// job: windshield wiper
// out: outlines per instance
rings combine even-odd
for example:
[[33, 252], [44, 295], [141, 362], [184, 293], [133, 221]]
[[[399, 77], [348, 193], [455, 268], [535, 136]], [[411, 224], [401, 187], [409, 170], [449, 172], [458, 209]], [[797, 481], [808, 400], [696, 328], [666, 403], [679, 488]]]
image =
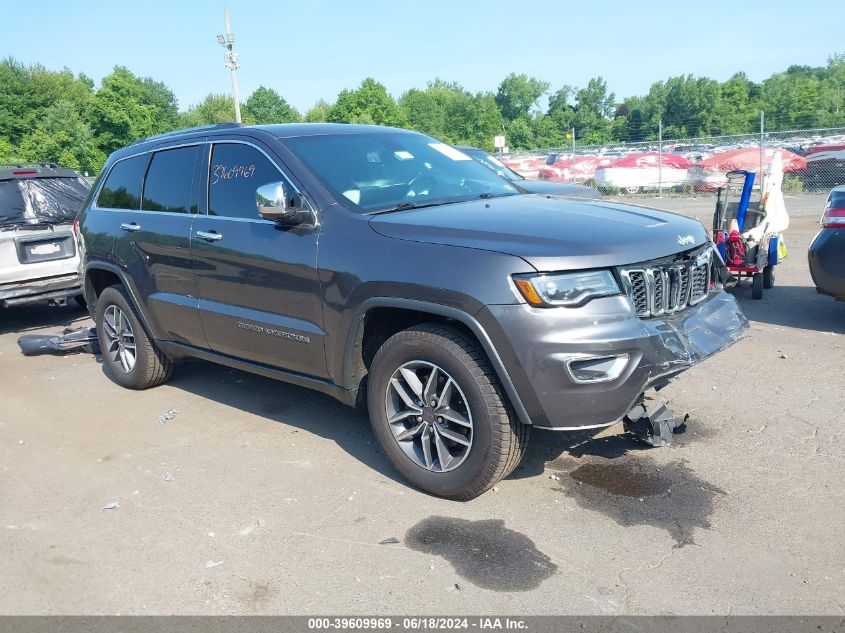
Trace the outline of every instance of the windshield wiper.
[[448, 200], [444, 201], [435, 201], [419, 203], [411, 202], [408, 201], [402, 202], [390, 208], [372, 212], [368, 215], [377, 215], [401, 211], [436, 206], [446, 204], [454, 201]]

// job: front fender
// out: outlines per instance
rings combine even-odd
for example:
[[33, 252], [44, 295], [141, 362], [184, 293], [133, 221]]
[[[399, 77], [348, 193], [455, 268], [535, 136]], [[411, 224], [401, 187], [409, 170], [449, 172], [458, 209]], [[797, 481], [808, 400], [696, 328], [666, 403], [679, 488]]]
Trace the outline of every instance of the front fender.
[[[350, 323], [343, 361], [342, 386], [350, 391], [358, 389], [358, 382], [361, 371], [360, 364], [364, 320], [368, 311], [377, 308], [396, 308], [416, 311], [453, 319], [463, 324], [473, 333], [485, 352], [517, 415], [522, 423], [531, 424], [531, 419], [527, 412], [506, 368], [487, 332], [474, 315], [453, 306], [416, 299], [412, 299], [394, 296], [376, 296], [366, 300], [357, 308]], [[484, 306], [479, 306], [477, 312]]]

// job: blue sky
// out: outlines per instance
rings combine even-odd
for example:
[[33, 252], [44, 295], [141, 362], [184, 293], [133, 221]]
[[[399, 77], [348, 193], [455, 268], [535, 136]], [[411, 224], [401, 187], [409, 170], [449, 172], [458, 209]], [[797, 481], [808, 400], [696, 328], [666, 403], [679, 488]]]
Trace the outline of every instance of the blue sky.
[[[553, 90], [565, 84], [583, 87], [591, 76], [602, 75], [618, 97], [645, 93], [652, 82], [673, 75], [691, 73], [723, 80], [740, 69], [757, 81], [792, 64], [823, 65], [830, 54], [844, 51], [845, 0], [743, 2], [715, 0], [701, 2], [552, 0], [528, 2], [491, 0], [345, 0], [277, 1], [227, 0], [240, 59], [241, 92], [244, 97], [261, 84], [274, 88], [301, 111], [321, 97], [331, 101], [341, 89], [356, 87], [365, 76], [374, 76], [395, 96], [437, 77], [457, 81], [470, 90], [493, 90], [508, 72], [524, 72], [551, 82]], [[230, 81], [216, 37], [223, 29], [223, 1], [146, 0], [131, 2], [42, 1], [33, 3], [4, 1], [2, 11], [5, 25], [0, 54], [55, 69], [66, 67], [99, 80], [116, 65], [125, 65], [135, 73], [164, 81], [175, 93], [183, 110], [210, 92], [230, 92]]]

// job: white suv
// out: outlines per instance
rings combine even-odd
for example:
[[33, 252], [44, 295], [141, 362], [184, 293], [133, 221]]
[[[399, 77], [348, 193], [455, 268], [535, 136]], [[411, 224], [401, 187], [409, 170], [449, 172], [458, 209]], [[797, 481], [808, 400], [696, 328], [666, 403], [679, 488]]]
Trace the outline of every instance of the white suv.
[[49, 164], [0, 165], [0, 306], [7, 307], [42, 301], [63, 303], [71, 296], [84, 306], [80, 279], [81, 261], [76, 217], [90, 189], [89, 183], [76, 172]]

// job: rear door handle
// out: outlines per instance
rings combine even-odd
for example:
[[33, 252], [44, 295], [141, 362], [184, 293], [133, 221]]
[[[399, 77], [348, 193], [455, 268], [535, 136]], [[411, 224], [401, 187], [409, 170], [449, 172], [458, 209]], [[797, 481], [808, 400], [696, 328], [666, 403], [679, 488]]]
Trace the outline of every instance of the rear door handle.
[[141, 230], [141, 226], [134, 222], [129, 223], [122, 223], [119, 228], [124, 231], [131, 232], [136, 232]]
[[218, 241], [222, 239], [222, 234], [216, 232], [196, 231], [195, 235], [199, 238], [208, 241]]

